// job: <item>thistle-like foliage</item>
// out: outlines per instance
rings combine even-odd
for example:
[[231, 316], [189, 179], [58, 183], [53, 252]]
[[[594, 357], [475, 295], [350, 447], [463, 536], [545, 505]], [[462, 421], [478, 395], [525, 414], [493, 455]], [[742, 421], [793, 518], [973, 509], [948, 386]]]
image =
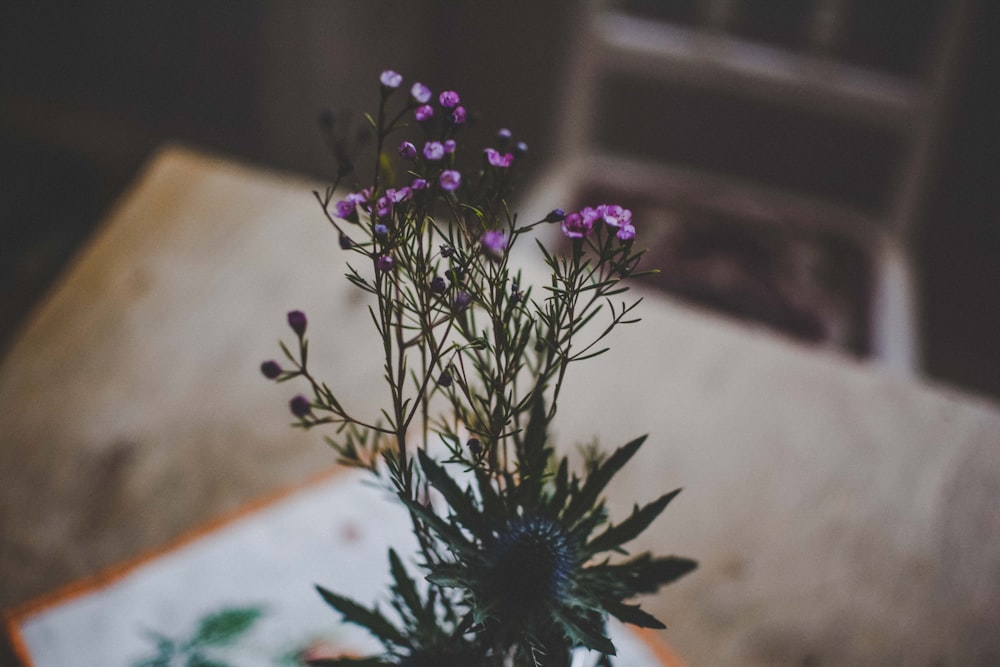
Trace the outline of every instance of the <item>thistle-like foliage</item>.
[[[287, 315], [298, 345], [281, 347], [290, 366], [267, 360], [260, 370], [274, 381], [305, 380], [310, 391], [289, 401], [296, 427], [333, 427], [327, 439], [342, 463], [366, 469], [392, 488], [411, 517], [425, 579], [417, 586], [397, 554], [390, 552], [392, 610], [387, 615], [321, 588], [319, 593], [348, 621], [365, 626], [385, 644], [385, 655], [359, 660], [342, 659], [319, 664], [410, 665], [569, 665], [572, 648], [586, 647], [611, 656], [615, 651], [604, 626], [609, 615], [646, 628], [664, 626], [630, 601], [688, 573], [696, 564], [684, 558], [625, 557], [624, 545], [642, 533], [678, 492], [670, 492], [611, 524], [602, 494], [611, 477], [637, 452], [645, 437], [631, 441], [605, 458], [590, 457], [582, 474], [572, 473], [567, 459], [556, 455], [549, 436], [570, 365], [606, 352], [603, 341], [617, 326], [639, 321], [631, 315], [640, 302], [619, 300], [628, 290], [624, 280], [640, 277], [631, 210], [608, 203], [567, 213], [557, 208], [541, 220], [522, 226], [508, 206], [508, 195], [528, 147], [500, 129], [494, 146], [475, 154], [472, 168], [461, 166], [466, 147], [457, 140], [469, 115], [455, 91], [434, 94], [418, 82], [396, 112], [390, 103], [399, 97], [403, 77], [389, 70], [382, 75], [378, 112], [360, 133], [346, 129], [329, 113], [322, 121], [338, 164], [335, 184], [315, 196], [340, 238], [340, 247], [360, 262], [348, 264], [347, 279], [370, 298], [369, 314], [383, 354], [379, 364], [387, 385], [387, 405], [375, 416], [362, 415], [308, 367], [307, 316], [296, 310]], [[537, 244], [551, 275], [546, 284], [530, 286], [509, 263], [511, 247], [537, 226], [559, 224], [568, 248], [561, 254]], [[374, 138], [375, 152], [370, 181], [356, 181], [347, 197], [334, 201], [343, 180], [368, 170], [355, 162], [356, 139]], [[445, 500], [442, 508], [428, 503], [431, 488]], [[441, 453], [429, 444], [444, 443]]]

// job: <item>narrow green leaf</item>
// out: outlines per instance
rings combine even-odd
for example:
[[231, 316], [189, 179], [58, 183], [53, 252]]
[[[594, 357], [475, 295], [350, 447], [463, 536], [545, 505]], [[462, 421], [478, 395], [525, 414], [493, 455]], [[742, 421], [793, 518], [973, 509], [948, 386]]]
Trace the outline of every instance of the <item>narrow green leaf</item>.
[[643, 435], [618, 448], [605, 462], [591, 471], [579, 493], [574, 495], [564, 516], [564, 520], [568, 523], [573, 523], [578, 519], [595, 504], [601, 493], [613, 476], [621, 469], [643, 444], [647, 436]]
[[467, 492], [462, 490], [450, 475], [422, 449], [418, 449], [418, 455], [421, 468], [430, 484], [440, 491], [460, 522], [464, 526], [478, 538], [485, 539], [489, 536], [489, 530], [483, 522], [482, 515]]
[[377, 610], [370, 610], [349, 599], [334, 593], [317, 584], [316, 588], [325, 602], [336, 610], [340, 612], [345, 621], [364, 627], [384, 642], [401, 646], [408, 646], [407, 640], [394, 625]]
[[404, 602], [414, 617], [419, 619], [422, 615], [424, 610], [414, 581], [407, 572], [404, 565], [395, 550], [390, 547], [389, 556], [391, 573], [395, 584], [393, 589]]
[[626, 520], [619, 524], [610, 526], [606, 531], [587, 544], [584, 552], [592, 554], [616, 548], [633, 539], [649, 526], [652, 521], [664, 510], [669, 503], [682, 489], [678, 489], [664, 495], [641, 509], [637, 506]]
[[219, 645], [228, 644], [247, 631], [260, 617], [263, 613], [261, 609], [252, 607], [229, 609], [208, 615], [201, 619], [197, 632], [191, 645]]
[[622, 621], [642, 628], [661, 629], [665, 629], [666, 625], [650, 614], [644, 611], [637, 605], [630, 605], [619, 602], [611, 601], [604, 601], [603, 606], [609, 613]]

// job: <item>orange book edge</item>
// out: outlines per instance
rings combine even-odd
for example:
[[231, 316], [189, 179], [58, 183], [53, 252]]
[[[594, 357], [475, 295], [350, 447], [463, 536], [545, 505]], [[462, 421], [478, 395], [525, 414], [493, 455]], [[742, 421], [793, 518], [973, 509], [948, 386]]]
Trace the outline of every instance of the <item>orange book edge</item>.
[[2, 614], [5, 633], [16, 658], [23, 667], [35, 667], [19, 627], [26, 619], [75, 599], [107, 587], [123, 579], [143, 566], [171, 553], [175, 552], [221, 529], [295, 495], [300, 492], [326, 482], [347, 469], [343, 467], [335, 467], [321, 472], [299, 483], [276, 490], [183, 533], [161, 546], [93, 574], [69, 583], [50, 592], [4, 610]]
[[[221, 529], [307, 489], [328, 481], [346, 469], [341, 466], [322, 472], [302, 482], [265, 495], [188, 531], [156, 548], [96, 573], [69, 583], [50, 592], [4, 610], [2, 614], [5, 633], [16, 658], [22, 667], [35, 667], [21, 632], [21, 623], [30, 617], [112, 585], [150, 562], [181, 549]], [[628, 627], [654, 654], [664, 667], [685, 667], [685, 663], [651, 629]]]

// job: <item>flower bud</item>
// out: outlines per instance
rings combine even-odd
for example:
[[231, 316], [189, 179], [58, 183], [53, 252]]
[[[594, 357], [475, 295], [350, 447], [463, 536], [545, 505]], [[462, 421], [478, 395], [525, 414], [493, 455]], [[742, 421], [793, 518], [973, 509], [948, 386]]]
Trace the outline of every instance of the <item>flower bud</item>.
[[477, 438], [471, 438], [467, 441], [466, 445], [473, 456], [477, 457], [483, 452], [483, 447], [481, 441]]
[[291, 399], [289, 406], [293, 415], [300, 418], [304, 418], [311, 413], [311, 406], [309, 401], [304, 395], [297, 395]]
[[279, 364], [271, 359], [262, 363], [260, 368], [263, 375], [267, 378], [273, 380], [280, 376], [282, 370]]
[[547, 214], [543, 221], [549, 223], [555, 222], [559, 222], [565, 219], [567, 214], [560, 208], [557, 208]]
[[417, 154], [416, 147], [410, 141], [404, 141], [399, 146], [397, 150], [400, 157], [406, 160], [411, 160], [415, 158]]
[[304, 313], [298, 310], [288, 312], [287, 319], [289, 325], [298, 336], [303, 336], [306, 330], [307, 323], [307, 319]]
[[446, 388], [452, 385], [453, 379], [449, 371], [445, 370], [447, 371], [442, 372], [438, 379], [438, 385]]

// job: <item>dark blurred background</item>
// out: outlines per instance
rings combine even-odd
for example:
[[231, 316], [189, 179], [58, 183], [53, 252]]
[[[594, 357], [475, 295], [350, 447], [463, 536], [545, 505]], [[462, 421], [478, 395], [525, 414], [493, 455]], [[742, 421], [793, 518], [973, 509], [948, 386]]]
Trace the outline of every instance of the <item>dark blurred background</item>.
[[[450, 86], [487, 113], [473, 130], [483, 142], [502, 124], [531, 146], [527, 176], [540, 175], [560, 148], [573, 62], [582, 53], [576, 28], [583, 3], [567, 0], [494, 2], [388, 1], [185, 2], [7, 3], [0, 36], [0, 353], [8, 346], [19, 325], [154, 150], [165, 142], [179, 142], [243, 161], [324, 179], [334, 167], [321, 142], [316, 117], [326, 107], [366, 109], [374, 105], [378, 72], [391, 67], [438, 90]], [[997, 118], [998, 14], [996, 2], [981, 2], [971, 28], [963, 35], [941, 126], [941, 139], [918, 215], [914, 239], [922, 371], [934, 379], [1000, 398], [1000, 251]], [[846, 131], [759, 100], [740, 106], [693, 83], [665, 93], [624, 77], [609, 83], [597, 141], [626, 143], [640, 135], [636, 151], [670, 152], [695, 166], [724, 161], [728, 170], [777, 179], [790, 175], [811, 186], [871, 204], [870, 186], [889, 168], [894, 145], [892, 135], [863, 126]], [[851, 3], [837, 55], [857, 65], [918, 77], [949, 1], [869, 0]], [[723, 292], [703, 277], [705, 246], [732, 247], [739, 256], [764, 254], [772, 240], [717, 216], [660, 252], [689, 270], [664, 281], [663, 287], [694, 301], [781, 327], [800, 338], [816, 337], [810, 313], [789, 313], [765, 294]], [[707, 5], [737, 7], [729, 27], [746, 42], [795, 49], [806, 3], [798, 0], [745, 0]], [[631, 1], [622, 4], [633, 15], [683, 26], [699, 21], [706, 3], [694, 0]], [[847, 269], [841, 288], [865, 308], [865, 265], [834, 242], [824, 248]], [[861, 334], [843, 345], [850, 354], [864, 356], [868, 350]], [[773, 157], [763, 163], [743, 159], [764, 149]], [[835, 159], [827, 148], [853, 147]]]

